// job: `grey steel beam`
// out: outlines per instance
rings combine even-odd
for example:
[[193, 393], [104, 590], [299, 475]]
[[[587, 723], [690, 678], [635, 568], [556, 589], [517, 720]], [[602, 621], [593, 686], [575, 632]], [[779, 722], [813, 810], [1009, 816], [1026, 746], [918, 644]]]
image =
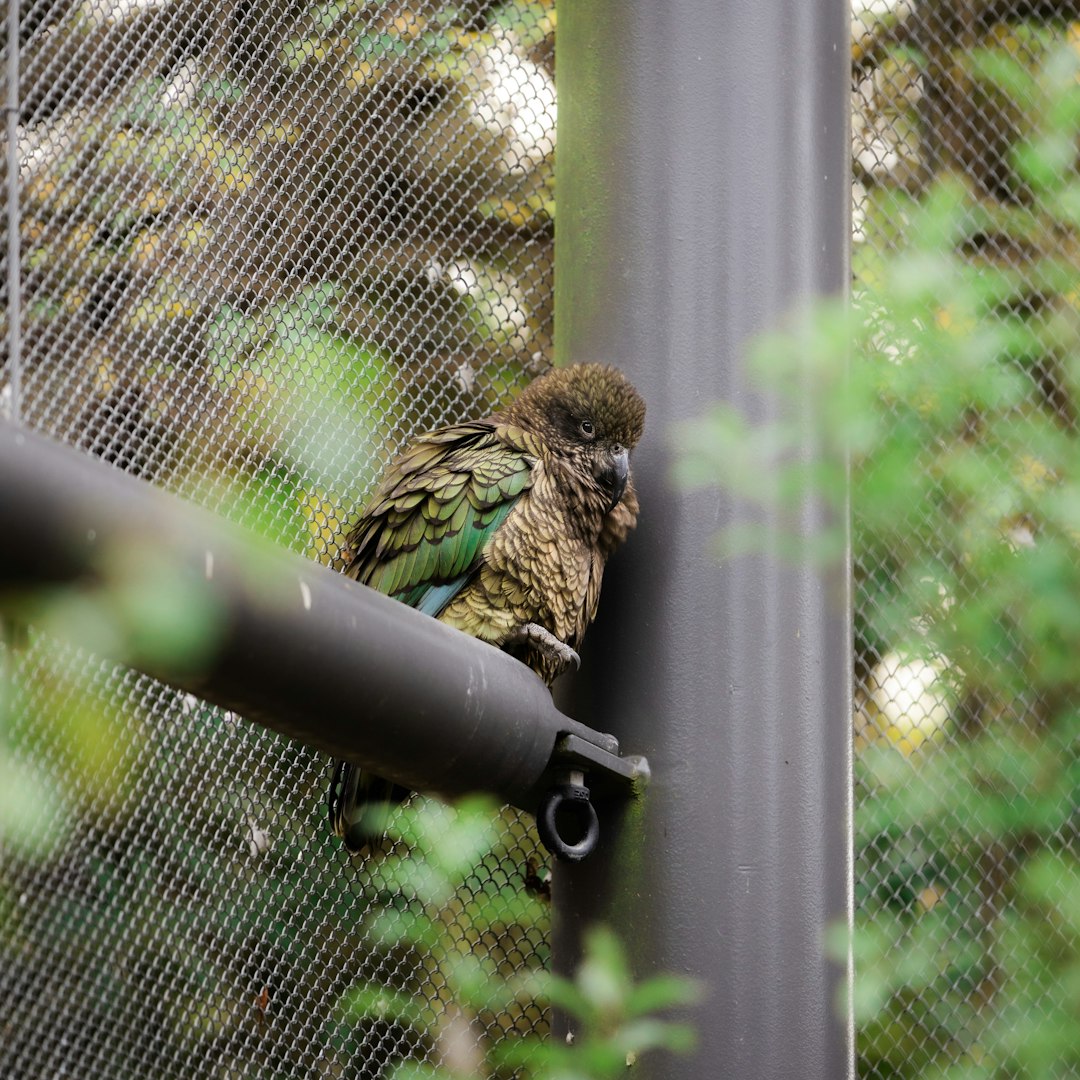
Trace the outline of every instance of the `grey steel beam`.
[[[253, 537], [100, 461], [6, 422], [0, 421], [0, 609], [30, 620], [45, 618], [49, 629], [268, 727], [417, 790], [452, 795], [485, 790], [528, 810], [567, 763], [596, 775], [600, 795], [629, 790], [644, 763], [618, 757], [618, 743], [558, 712], [541, 680], [514, 658], [301, 557], [253, 542]], [[87, 636], [85, 619], [64, 618], [73, 585], [105, 605]], [[183, 640], [185, 619], [201, 619], [201, 631], [188, 649], [162, 648], [163, 634]], [[132, 588], [140, 592], [133, 619], [123, 617]], [[161, 604], [147, 619], [146, 607]]]
[[[828, 574], [768, 551], [718, 562], [709, 545], [718, 529], [756, 512], [726, 494], [681, 491], [670, 481], [676, 421], [699, 415], [710, 400], [724, 399], [763, 421], [783, 415], [786, 407], [752, 380], [744, 364], [747, 342], [809, 296], [842, 293], [848, 281], [850, 20], [848, 0], [562, 0], [559, 6], [559, 113], [556, 338], [560, 360], [617, 362], [648, 401], [647, 431], [633, 464], [642, 507], [639, 530], [613, 563], [575, 692], [581, 715], [648, 755], [653, 777], [644, 801], [629, 808], [589, 861], [555, 874], [555, 964], [572, 970], [585, 926], [606, 921], [630, 944], [637, 972], [682, 971], [704, 981], [708, 996], [692, 1011], [700, 1046], [689, 1058], [661, 1055], [641, 1063], [634, 1075], [699, 1080], [839, 1080], [853, 1071], [851, 1028], [837, 1001], [847, 968], [826, 958], [825, 927], [849, 917], [851, 888], [850, 778], [851, 648], [846, 566]], [[821, 520], [821, 508], [808, 500], [793, 524], [809, 536]], [[792, 520], [767, 513], [759, 518], [776, 537], [791, 535]], [[794, 414], [807, 454], [813, 450], [814, 417]]]

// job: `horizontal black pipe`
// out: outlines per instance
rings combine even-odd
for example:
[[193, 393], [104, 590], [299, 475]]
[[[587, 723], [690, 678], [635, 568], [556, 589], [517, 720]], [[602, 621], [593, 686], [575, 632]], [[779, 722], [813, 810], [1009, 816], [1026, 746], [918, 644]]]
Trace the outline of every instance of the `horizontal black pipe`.
[[[271, 548], [209, 514], [89, 456], [0, 420], [0, 608], [29, 617], [52, 610], [47, 626], [139, 670], [332, 755], [352, 761], [413, 789], [451, 795], [484, 790], [527, 810], [534, 809], [559, 736], [568, 732], [615, 753], [618, 744], [558, 712], [544, 683], [524, 665], [504, 653], [299, 556]], [[146, 578], [146, 569], [170, 578], [160, 604], [181, 595], [183, 609], [202, 614], [205, 631], [191, 649], [162, 649], [160, 623], [171, 615], [133, 621], [119, 637], [112, 629], [88, 640], [63, 615], [73, 584], [108, 602], [109, 590], [145, 589], [142, 608], [155, 601], [155, 582]], [[61, 584], [59, 606], [41, 606], [42, 588]]]

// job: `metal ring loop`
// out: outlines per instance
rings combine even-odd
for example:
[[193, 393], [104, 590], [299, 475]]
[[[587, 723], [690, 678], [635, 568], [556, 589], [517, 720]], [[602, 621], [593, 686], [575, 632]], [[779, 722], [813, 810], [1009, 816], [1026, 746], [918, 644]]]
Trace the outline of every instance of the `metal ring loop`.
[[[590, 854], [595, 847], [600, 833], [598, 816], [590, 800], [588, 788], [564, 783], [553, 788], [541, 799], [536, 818], [539, 835], [547, 850], [561, 861], [575, 862], [580, 861]], [[584, 826], [580, 839], [572, 843], [563, 838], [560, 834], [557, 822], [558, 812], [565, 806], [573, 808]]]

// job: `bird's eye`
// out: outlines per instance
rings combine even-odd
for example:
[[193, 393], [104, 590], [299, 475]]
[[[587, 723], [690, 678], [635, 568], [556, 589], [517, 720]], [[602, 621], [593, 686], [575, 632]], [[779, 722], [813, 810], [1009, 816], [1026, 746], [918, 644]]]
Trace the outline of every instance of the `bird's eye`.
[[580, 422], [580, 429], [583, 435], [591, 438], [594, 434], [594, 426], [591, 420], [585, 419]]

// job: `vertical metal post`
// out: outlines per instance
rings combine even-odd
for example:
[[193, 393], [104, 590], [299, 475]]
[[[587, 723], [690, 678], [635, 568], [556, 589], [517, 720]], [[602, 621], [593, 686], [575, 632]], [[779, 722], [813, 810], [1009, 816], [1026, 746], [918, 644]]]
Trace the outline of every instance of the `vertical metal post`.
[[[643, 1078], [840, 1080], [852, 1071], [851, 1030], [838, 1002], [846, 968], [826, 959], [822, 940], [828, 924], [850, 917], [850, 634], [846, 571], [830, 576], [768, 553], [717, 562], [709, 543], [717, 529], [749, 511], [729, 496], [682, 492], [670, 482], [674, 422], [700, 413], [708, 400], [725, 399], [766, 420], [783, 408], [746, 374], [746, 342], [807, 297], [844, 291], [849, 273], [849, 11], [845, 0], [561, 0], [559, 11], [559, 113], [556, 335], [560, 360], [609, 360], [626, 369], [649, 403], [646, 436], [633, 461], [642, 504], [640, 529], [613, 562], [576, 693], [581, 719], [618, 736], [625, 750], [648, 755], [654, 777], [649, 790], [583, 865], [556, 868], [556, 965], [571, 968], [584, 927], [606, 921], [630, 944], [636, 972], [682, 971], [703, 980], [709, 993], [694, 1014], [700, 1048], [687, 1058], [660, 1055], [638, 1067]], [[811, 533], [820, 511], [807, 504], [798, 525]], [[794, 417], [811, 441], [812, 417]], [[778, 537], [792, 524], [768, 520]]]

